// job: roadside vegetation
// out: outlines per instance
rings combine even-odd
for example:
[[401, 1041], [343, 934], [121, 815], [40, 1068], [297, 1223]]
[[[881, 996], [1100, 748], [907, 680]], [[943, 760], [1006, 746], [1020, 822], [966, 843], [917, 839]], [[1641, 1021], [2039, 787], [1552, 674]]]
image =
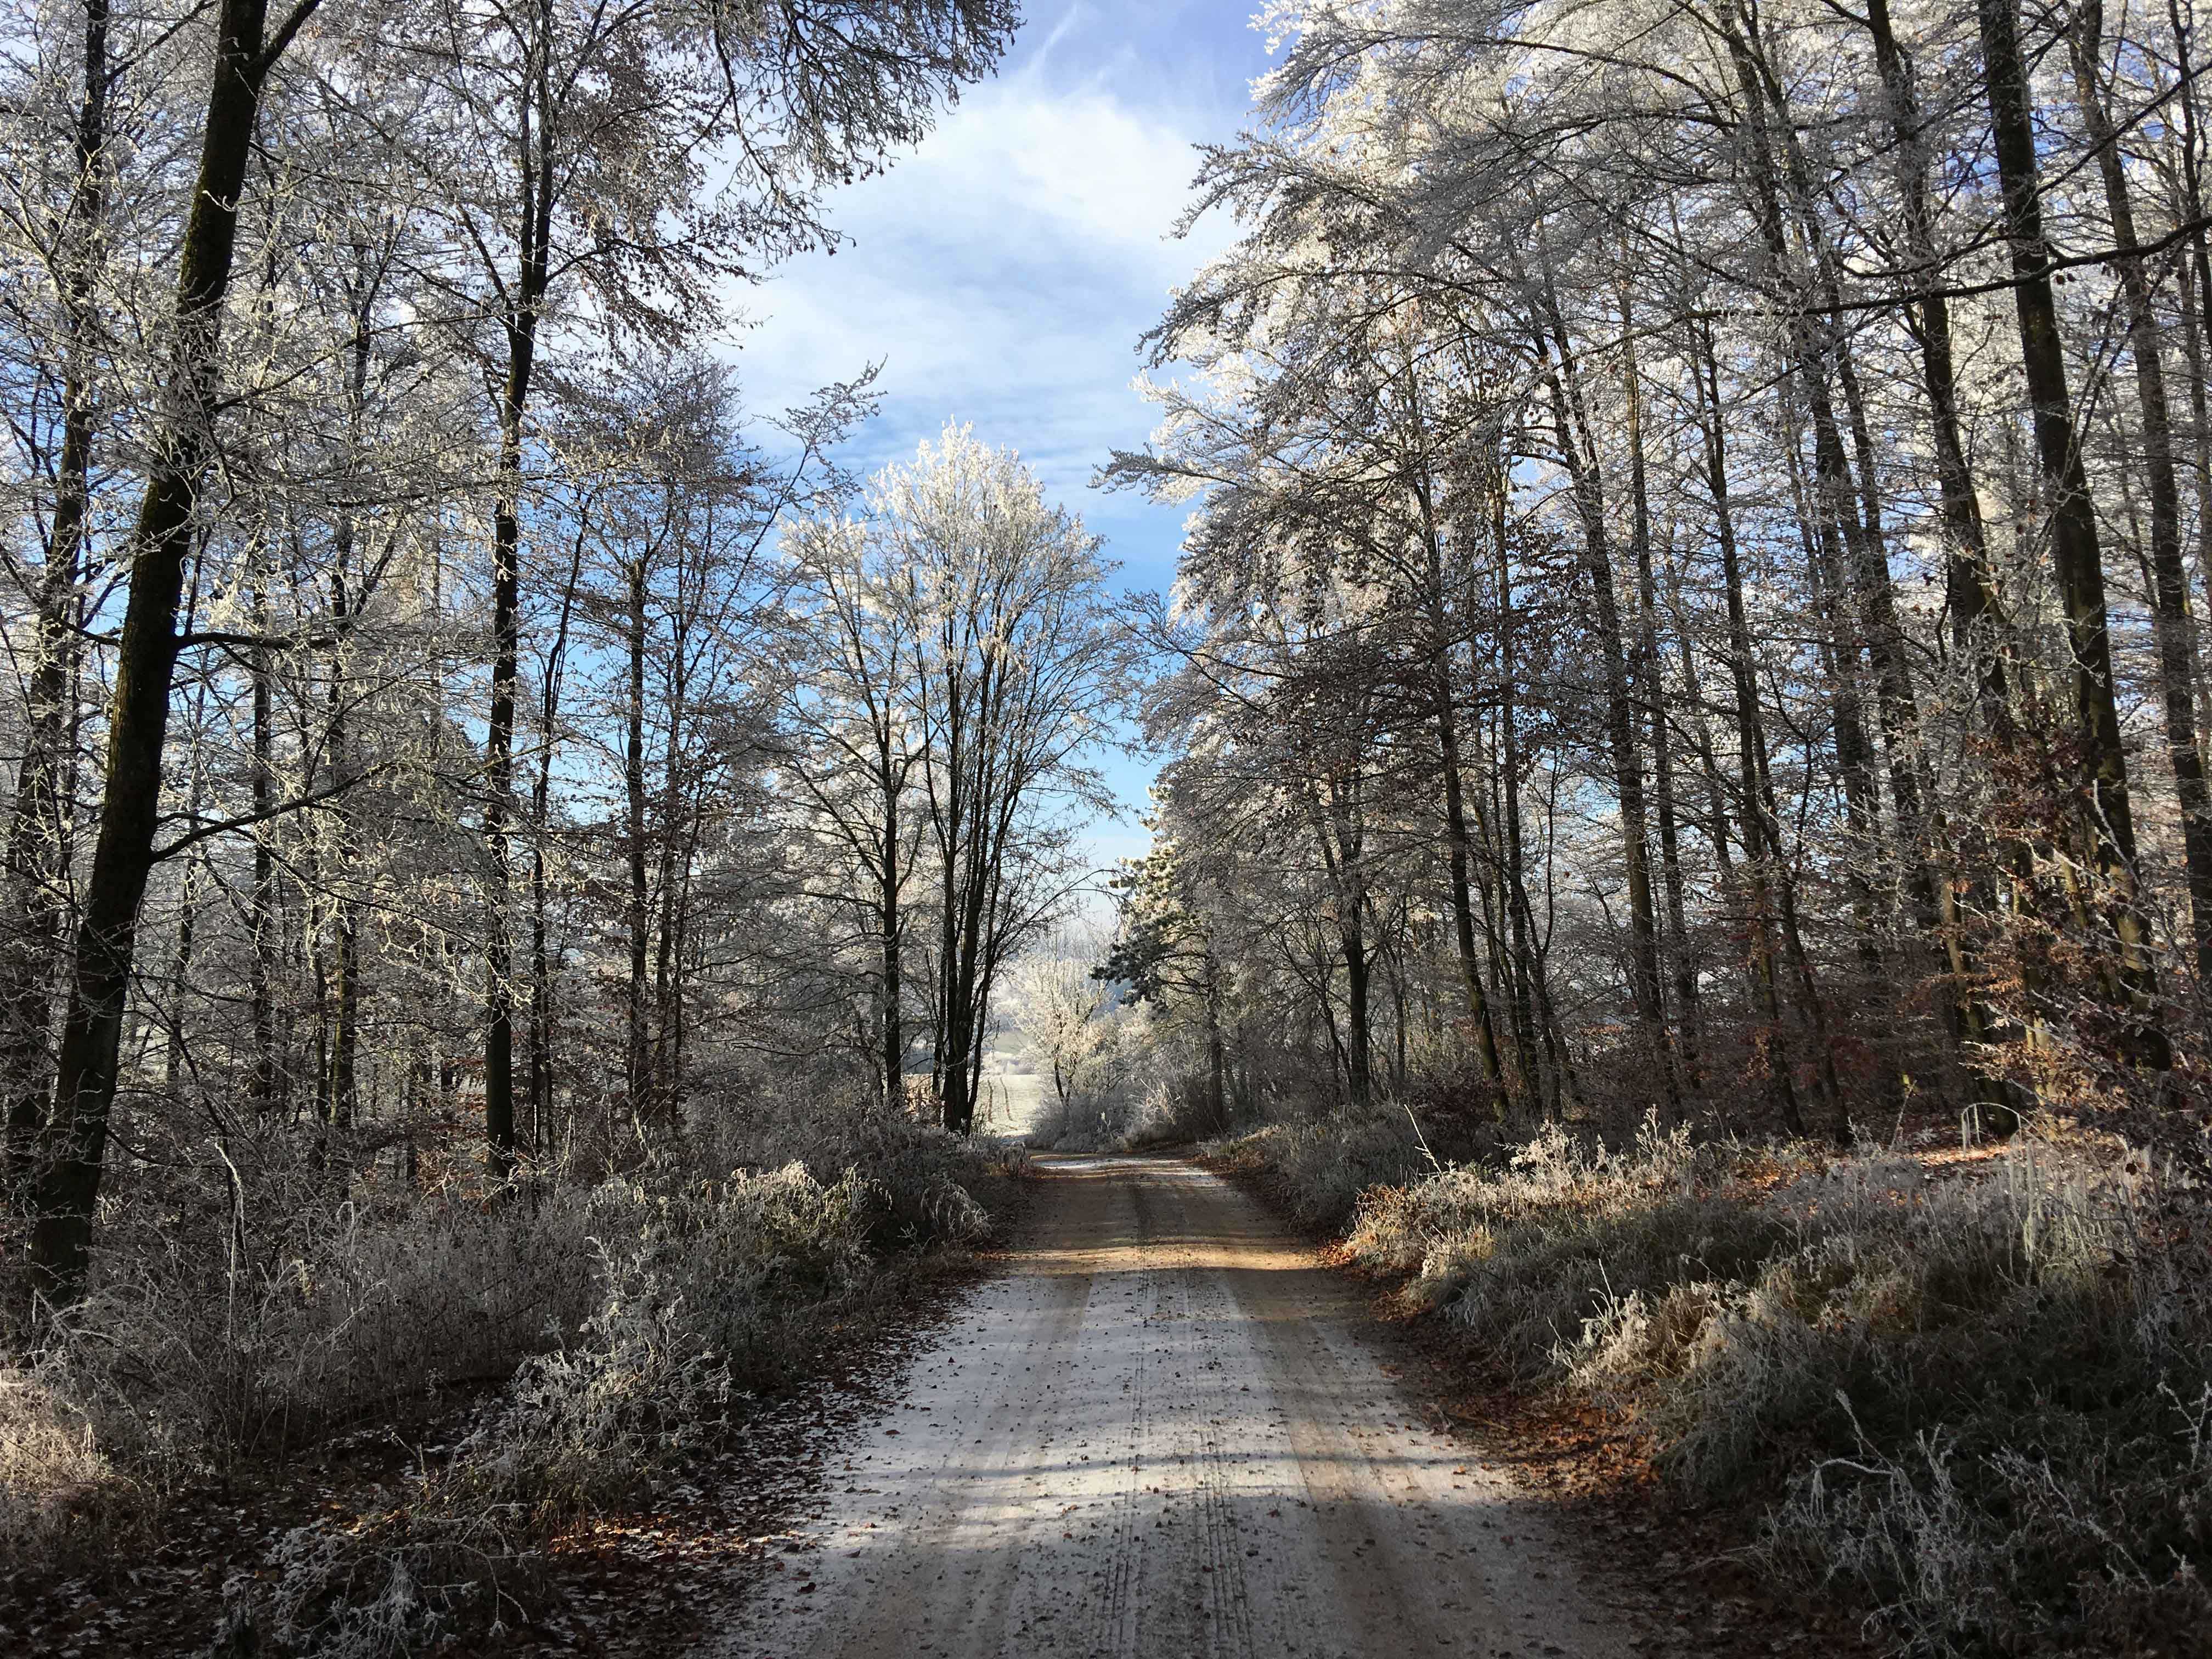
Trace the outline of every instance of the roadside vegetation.
[[[827, 1354], [826, 1329], [880, 1325], [990, 1238], [1024, 1167], [1018, 1148], [896, 1118], [857, 1099], [840, 1107], [776, 1113], [594, 1182], [533, 1176], [494, 1184], [467, 1167], [414, 1182], [347, 1177], [299, 1161], [240, 1170], [239, 1188], [178, 1193], [223, 1249], [157, 1249], [153, 1238], [179, 1236], [175, 1214], [119, 1214], [112, 1225], [148, 1240], [63, 1321], [50, 1323], [0, 1375], [0, 1537], [19, 1595], [53, 1581], [112, 1579], [161, 1534], [173, 1497], [212, 1484], [246, 1504], [328, 1470], [332, 1448], [368, 1436], [404, 1450], [321, 1516], [273, 1533], [258, 1566], [225, 1586], [217, 1651], [371, 1656], [428, 1651], [444, 1638], [522, 1621], [534, 1610], [545, 1544], [587, 1516], [652, 1510], [657, 1492], [743, 1422], [757, 1401], [806, 1382]], [[230, 1226], [241, 1200], [256, 1224]]]
[[1932, 1134], [1916, 1145], [1831, 1151], [1694, 1138], [1649, 1120], [1613, 1141], [1589, 1128], [1549, 1124], [1473, 1159], [1435, 1167], [1404, 1112], [1276, 1125], [1213, 1143], [1216, 1158], [1263, 1181], [1294, 1215], [1338, 1232], [1351, 1262], [1396, 1278], [1404, 1306], [1464, 1333], [1467, 1364], [1489, 1379], [1599, 1407], [1632, 1431], [1679, 1501], [1740, 1505], [1756, 1528], [1748, 1546], [1771, 1571], [1848, 1589], [1895, 1652], [1960, 1654], [2201, 1652], [2209, 1598], [2197, 1567], [2212, 1547], [2212, 1262], [2203, 1187], [2175, 1167], [2103, 1134], [2053, 1129], [1992, 1146]]

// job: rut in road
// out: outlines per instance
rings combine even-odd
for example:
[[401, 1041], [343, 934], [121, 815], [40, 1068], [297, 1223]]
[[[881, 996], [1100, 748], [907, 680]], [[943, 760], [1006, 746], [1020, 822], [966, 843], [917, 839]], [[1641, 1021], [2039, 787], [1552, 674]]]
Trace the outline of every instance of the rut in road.
[[1609, 1656], [1627, 1654], [1627, 1624], [1594, 1596], [1551, 1539], [1542, 1506], [1424, 1425], [1359, 1336], [1357, 1297], [1231, 1187], [1193, 1164], [1163, 1158], [1103, 1157], [1044, 1160], [1047, 1187], [1006, 1274], [981, 1286], [909, 1362], [897, 1407], [827, 1464], [832, 1487], [804, 1551], [755, 1590], [703, 1652], [718, 1659], [986, 1659], [1042, 1655], [1179, 1659], [1180, 1656]]

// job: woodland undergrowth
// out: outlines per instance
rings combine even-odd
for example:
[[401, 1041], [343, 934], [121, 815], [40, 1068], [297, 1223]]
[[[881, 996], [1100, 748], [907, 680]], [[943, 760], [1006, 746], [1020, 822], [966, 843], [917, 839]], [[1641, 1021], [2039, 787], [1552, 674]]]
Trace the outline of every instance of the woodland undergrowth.
[[1517, 1384], [1598, 1403], [1642, 1432], [1661, 1473], [1686, 1500], [1735, 1503], [1760, 1515], [1754, 1557], [1802, 1581], [1850, 1585], [1896, 1652], [1938, 1655], [2203, 1652], [2212, 1605], [2201, 1574], [2212, 1537], [2212, 1207], [2193, 1176], [2111, 1137], [2048, 1127], [2003, 1146], [1892, 1148], [1865, 1143], [1846, 1154], [1695, 1139], [1650, 1121], [1619, 1144], [1551, 1124], [1488, 1158], [1447, 1163], [1399, 1111], [1271, 1127], [1215, 1146], [1218, 1154], [1264, 1176], [1301, 1217], [1339, 1230], [1353, 1260], [1399, 1275], [1410, 1307], [1465, 1328], [1478, 1352]]
[[[216, 1650], [383, 1659], [514, 1620], [526, 1609], [542, 1547], [579, 1517], [644, 1505], [659, 1481], [727, 1429], [749, 1398], [796, 1382], [818, 1354], [822, 1321], [885, 1304], [918, 1251], [981, 1244], [1022, 1154], [853, 1105], [791, 1114], [768, 1127], [702, 1135], [640, 1167], [584, 1182], [544, 1173], [498, 1185], [460, 1173], [408, 1184], [251, 1163], [209, 1194], [201, 1214], [114, 1217], [93, 1295], [0, 1370], [0, 1545], [18, 1569], [43, 1561], [64, 1571], [153, 1534], [167, 1499], [196, 1482], [266, 1489], [336, 1436], [369, 1425], [446, 1431], [366, 1508], [283, 1532], [259, 1571], [230, 1583]], [[212, 1229], [216, 1250], [161, 1246]]]

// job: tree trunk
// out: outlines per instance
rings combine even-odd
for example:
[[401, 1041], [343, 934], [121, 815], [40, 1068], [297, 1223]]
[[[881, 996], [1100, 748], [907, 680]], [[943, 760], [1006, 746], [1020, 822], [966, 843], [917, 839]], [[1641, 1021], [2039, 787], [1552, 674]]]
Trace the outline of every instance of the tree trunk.
[[550, 951], [546, 848], [550, 822], [550, 795], [566, 653], [572, 625], [590, 510], [588, 499], [580, 506], [555, 635], [545, 660], [538, 712], [540, 747], [532, 797], [532, 988], [529, 1027], [529, 1087], [532, 1142], [542, 1150], [552, 1145], [552, 1092], [553, 975]]
[[1229, 1119], [1224, 1086], [1224, 1048], [1220, 1020], [1220, 994], [1218, 966], [1210, 946], [1203, 956], [1201, 989], [1206, 1024], [1208, 1063], [1208, 1108], [1212, 1127], [1218, 1133], [1228, 1127]]
[[[94, 1204], [100, 1182], [140, 906], [153, 864], [171, 685], [179, 645], [176, 625], [198, 492], [210, 457], [221, 393], [216, 380], [218, 325], [232, 269], [238, 210], [265, 76], [290, 36], [264, 44], [265, 0], [222, 0], [216, 19], [215, 60], [196, 185], [179, 252], [173, 358], [153, 433], [147, 487], [131, 540], [131, 575], [116, 661], [100, 828], [89, 872], [56, 1076], [53, 1117], [41, 1135], [30, 1255], [33, 1289], [52, 1304], [73, 1303], [83, 1291]], [[303, 21], [316, 0], [304, 0], [287, 26]]]
[[1346, 1056], [1347, 1104], [1355, 1111], [1365, 1109], [1373, 1102], [1372, 1042], [1370, 1027], [1370, 965], [1364, 939], [1364, 919], [1356, 902], [1339, 916], [1338, 926], [1346, 975]]
[[[1729, 655], [1739, 742], [1742, 812], [1747, 835], [1747, 877], [1753, 986], [1764, 1029], [1763, 1042], [1771, 1100], [1788, 1132], [1802, 1136], [1806, 1131], [1782, 1037], [1774, 938], [1773, 894], [1788, 896], [1791, 884], [1765, 784], [1767, 772], [1754, 665], [1728, 477], [1724, 418], [1709, 322], [1697, 324], [1698, 416], [1723, 573], [1728, 626]], [[1825, 1017], [1806, 975], [1808, 1009], [1820, 1048], [1826, 1049]]]
[[[270, 651], [258, 644], [248, 653], [252, 691], [252, 801], [257, 821], [253, 828], [253, 884], [251, 898], [252, 959], [249, 976], [252, 1054], [249, 1098], [258, 1113], [268, 1114], [279, 1107], [284, 1070], [278, 1060], [273, 988], [281, 934], [272, 838], [278, 829], [271, 817], [275, 801], [273, 706]], [[256, 636], [264, 640], [271, 634], [264, 547], [258, 536], [248, 549], [251, 611]]]
[[2103, 42], [2101, 0], [2078, 0], [2070, 42], [2076, 85], [2087, 135], [2096, 149], [2116, 247], [2142, 427], [2142, 466], [2151, 510], [2150, 556], [2153, 623], [2160, 672], [2169, 753], [2180, 815], [2197, 983], [2212, 985], [2212, 820], [2195, 717], [2195, 656], [2188, 609], [2179, 492], [2162, 348], [2150, 274], [2140, 252], [2131, 195], [2118, 136], [2110, 119], [2100, 62]]
[[646, 556], [641, 552], [627, 565], [627, 615], [628, 691], [624, 758], [625, 835], [629, 883], [626, 914], [629, 969], [627, 993], [627, 1074], [628, 1103], [635, 1129], [642, 1140], [651, 1117], [651, 1055], [649, 1042], [647, 962], [650, 940], [644, 763], [645, 611]]
[[[1434, 630], [1432, 687], [1443, 778], [1449, 884], [1460, 969], [1469, 1024], [1485, 1082], [1494, 1087], [1500, 1083], [1499, 1054], [1476, 940], [1470, 877], [1469, 838], [1466, 817], [1456, 708], [1440, 605], [1431, 604], [1431, 624]], [[1431, 538], [1431, 577], [1438, 584], [1442, 579]]]
[[1651, 550], [1651, 523], [1644, 435], [1642, 386], [1635, 344], [1635, 323], [1626, 286], [1620, 291], [1623, 337], [1623, 379], [1630, 456], [1632, 514], [1632, 556], [1637, 576], [1639, 608], [1636, 678], [1650, 727], [1654, 769], [1654, 790], [1664, 893], [1667, 953], [1672, 973], [1683, 1084], [1694, 1094], [1703, 1087], [1698, 1049], [1699, 1000], [1696, 965], [1691, 955], [1685, 918], [1685, 878], [1680, 857], [1668, 710], [1657, 635], [1657, 611]]
[[[327, 1099], [330, 1122], [340, 1130], [354, 1126], [358, 1097], [357, 1070], [360, 962], [356, 909], [347, 890], [356, 854], [349, 816], [342, 797], [334, 809], [338, 831], [337, 857], [331, 884], [334, 888], [335, 984]], [[329, 745], [333, 787], [343, 790], [353, 781], [343, 669], [343, 635], [349, 612], [346, 558], [350, 534], [337, 538], [331, 580], [331, 616], [340, 640], [333, 647], [329, 690]]]
[[904, 873], [902, 865], [899, 788], [888, 750], [888, 733], [879, 726], [878, 730], [879, 784], [884, 794], [884, 817], [878, 898], [880, 939], [880, 1022], [882, 1077], [886, 1106], [894, 1112], [903, 1112], [906, 1105], [904, 1076], [906, 1039], [902, 1019], [903, 933], [901, 898]]
[[1995, 149], [2003, 197], [2022, 360], [2033, 412], [2053, 569], [2066, 617], [2072, 655], [2076, 775], [2086, 862], [2098, 886], [2095, 896], [2115, 952], [2115, 1011], [2126, 1024], [2118, 1046], [2130, 1062], [2162, 1072], [2172, 1059], [2160, 1011], [2148, 922], [2141, 908], [2130, 790], [2113, 683], [2101, 556], [2094, 510], [2075, 434], [2051, 273], [2051, 252], [2044, 236], [2031, 92], [2019, 44], [2016, 0], [1978, 0], [1978, 15]]
[[[1533, 1110], [1546, 1103], [1555, 1116], [1559, 1105], [1554, 1085], [1562, 1074], [1564, 1060], [1560, 1037], [1550, 1017], [1544, 982], [1546, 972], [1527, 892], [1520, 789], [1520, 750], [1514, 692], [1516, 670], [1512, 647], [1515, 601], [1505, 535], [1505, 489], [1502, 475], [1492, 485], [1493, 531], [1499, 566], [1498, 619], [1499, 708], [1499, 757], [1503, 786], [1503, 869], [1513, 958], [1516, 963], [1513, 1003], [1516, 1047], [1522, 1057], [1523, 1104]], [[1537, 1020], [1540, 1008], [1543, 1014], [1546, 1061], [1538, 1053]]]
[[488, 727], [484, 832], [489, 860], [487, 926], [487, 1026], [483, 1082], [489, 1167], [495, 1176], [504, 1176], [513, 1169], [516, 1143], [513, 1077], [513, 988], [510, 805], [519, 653], [520, 503], [524, 427], [535, 361], [537, 328], [547, 282], [551, 205], [550, 183], [542, 159], [525, 175], [521, 265], [515, 307], [507, 315], [507, 371], [497, 400], [500, 437], [494, 512], [493, 664]]
[[[1453, 647], [1444, 605], [1443, 542], [1435, 508], [1417, 365], [1410, 361], [1406, 368], [1407, 404], [1416, 453], [1411, 483], [1421, 527], [1426, 579], [1421, 598], [1431, 635], [1431, 688], [1438, 738], [1447, 836], [1449, 881], [1462, 984], [1470, 1028], [1485, 1082], [1495, 1090], [1501, 1081], [1498, 1045], [1484, 982], [1473, 911], [1468, 836], [1460, 750], [1458, 711], [1452, 687]], [[1497, 1109], [1503, 1115], [1504, 1099], [1499, 1095]]]
[[656, 1023], [652, 1054], [652, 1086], [655, 1109], [672, 1129], [677, 1125], [681, 1108], [680, 1079], [683, 1030], [680, 944], [684, 899], [704, 801], [685, 789], [683, 771], [684, 742], [688, 701], [689, 625], [684, 607], [685, 550], [679, 543], [677, 568], [678, 592], [672, 621], [665, 700], [666, 720], [662, 772], [658, 876], [659, 902], [653, 1004]]
[[1574, 386], [1572, 356], [1556, 304], [1547, 293], [1544, 301], [1549, 334], [1540, 331], [1538, 344], [1559, 434], [1559, 451], [1566, 467], [1583, 530], [1584, 565], [1594, 591], [1601, 653], [1605, 669], [1608, 737], [1620, 811], [1631, 915], [1631, 981], [1637, 1020], [1658, 1068], [1662, 1102], [1670, 1115], [1679, 1115], [1680, 1104], [1660, 986], [1643, 769], [1636, 748], [1634, 711], [1595, 453]]
[[[2011, 653], [2011, 635], [1990, 566], [1985, 528], [1962, 436], [1948, 303], [1936, 274], [1940, 267], [1929, 183], [1929, 161], [1911, 61], [1895, 40], [1887, 0], [1869, 0], [1866, 21], [1887, 100], [1905, 211], [1906, 253], [1915, 268], [1927, 273], [1927, 286], [1907, 309], [1906, 325], [1918, 344], [1932, 429], [1944, 548], [1946, 590], [1954, 650], [1974, 665], [1982, 721], [1990, 738], [2002, 743], [2010, 728], [2006, 666]], [[1978, 868], [1988, 857], [1985, 839], [1970, 827], [1960, 843], [1949, 838], [1939, 814], [1930, 813], [1929, 833], [1967, 867], [1964, 877], [1940, 870], [1935, 873], [1946, 961], [1955, 985], [1959, 1030], [1969, 1046], [1965, 1061], [1981, 1099], [2008, 1127], [2016, 1109], [2012, 1090], [1975, 1052], [1995, 1036], [1997, 1018], [1972, 988], [1978, 969], [1961, 912], [1962, 890], [1969, 908], [1987, 908], [1990, 884]]]
[[65, 882], [70, 840], [70, 808], [62, 786], [72, 744], [82, 649], [75, 615], [87, 551], [94, 411], [89, 331], [97, 265], [96, 246], [105, 200], [106, 118], [109, 87], [108, 0], [84, 0], [83, 82], [72, 151], [76, 174], [58, 241], [67, 266], [60, 302], [66, 336], [63, 365], [63, 439], [56, 466], [53, 509], [36, 606], [36, 655], [27, 689], [24, 745], [0, 868], [6, 899], [3, 915], [16, 933], [0, 945], [0, 1091], [4, 1091], [9, 1186], [18, 1191], [29, 1178], [51, 1084], [50, 1032], [54, 984], [66, 933]]

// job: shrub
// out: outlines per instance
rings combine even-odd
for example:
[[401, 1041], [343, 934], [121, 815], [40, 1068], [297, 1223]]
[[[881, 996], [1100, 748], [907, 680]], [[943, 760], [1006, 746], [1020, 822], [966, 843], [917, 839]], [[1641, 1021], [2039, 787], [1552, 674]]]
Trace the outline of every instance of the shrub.
[[15, 1555], [48, 1548], [69, 1527], [73, 1514], [103, 1501], [112, 1520], [129, 1515], [129, 1488], [119, 1482], [109, 1458], [100, 1450], [94, 1425], [44, 1368], [0, 1368], [0, 1540]]
[[313, 1523], [287, 1534], [260, 1575], [230, 1585], [224, 1639], [233, 1646], [340, 1659], [388, 1659], [499, 1616], [529, 1576], [536, 1547], [574, 1515], [639, 1503], [674, 1462], [716, 1433], [743, 1395], [787, 1381], [811, 1358], [822, 1314], [872, 1294], [884, 1249], [988, 1237], [989, 1217], [968, 1188], [1020, 1171], [1021, 1153], [855, 1110], [793, 1128], [775, 1139], [784, 1151], [804, 1146], [819, 1164], [849, 1157], [860, 1162], [825, 1180], [802, 1158], [708, 1181], [676, 1179], [672, 1170], [604, 1182], [578, 1206], [591, 1256], [582, 1280], [589, 1311], [563, 1340], [526, 1359], [444, 1466], [416, 1473], [398, 1502], [360, 1522]]
[[1404, 1296], [1466, 1328], [1486, 1358], [1525, 1382], [1572, 1390], [1636, 1422], [1677, 1488], [1704, 1498], [1744, 1493], [1771, 1503], [1759, 1548], [1778, 1571], [1857, 1586], [1900, 1650], [1935, 1654], [2108, 1652], [2154, 1644], [2206, 1651], [2207, 1591], [2197, 1570], [2212, 1547], [2212, 1223], [2201, 1192], [2108, 1141], [2032, 1138], [1958, 1171], [1867, 1146], [1834, 1160], [1663, 1133], [1650, 1121], [1622, 1149], [1550, 1125], [1500, 1161], [1426, 1170], [1380, 1117], [1269, 1129], [1225, 1149], [1271, 1175], [1305, 1219], [1341, 1217], [1354, 1257], [1407, 1275]]
[[443, 1486], [459, 1505], [520, 1504], [548, 1520], [635, 1499], [655, 1472], [721, 1422], [732, 1394], [781, 1381], [790, 1366], [798, 1314], [847, 1298], [865, 1284], [869, 1269], [863, 1240], [872, 1191], [856, 1173], [825, 1188], [797, 1163], [773, 1173], [745, 1176], [665, 1197], [627, 1183], [608, 1183], [592, 1205], [599, 1261], [597, 1305], [574, 1340], [523, 1364], [493, 1415], [466, 1440]]
[[1270, 1125], [1238, 1137], [1207, 1144], [1207, 1153], [1261, 1176], [1303, 1225], [1334, 1231], [1349, 1225], [1364, 1197], [1377, 1188], [1395, 1189], [1419, 1181], [1433, 1166], [1413, 1122], [1406, 1114], [1377, 1112]]
[[887, 1257], [927, 1246], [980, 1244], [994, 1230], [989, 1207], [1028, 1168], [1021, 1148], [950, 1133], [836, 1096], [806, 1110], [717, 1111], [633, 1173], [586, 1186], [539, 1172], [502, 1183], [435, 1173], [425, 1188], [278, 1144], [183, 1172], [159, 1209], [127, 1195], [105, 1217], [91, 1296], [0, 1367], [0, 1548], [23, 1566], [111, 1552], [119, 1529], [149, 1522], [169, 1492], [202, 1476], [266, 1480], [293, 1451], [352, 1424], [467, 1412], [451, 1458], [405, 1476], [399, 1494], [365, 1517], [303, 1527], [281, 1541], [260, 1573], [230, 1586], [224, 1643], [237, 1650], [362, 1656], [416, 1652], [442, 1634], [494, 1620], [529, 1581], [538, 1545], [568, 1516], [635, 1500], [751, 1393], [786, 1384], [815, 1361], [822, 1314], [883, 1293]]

